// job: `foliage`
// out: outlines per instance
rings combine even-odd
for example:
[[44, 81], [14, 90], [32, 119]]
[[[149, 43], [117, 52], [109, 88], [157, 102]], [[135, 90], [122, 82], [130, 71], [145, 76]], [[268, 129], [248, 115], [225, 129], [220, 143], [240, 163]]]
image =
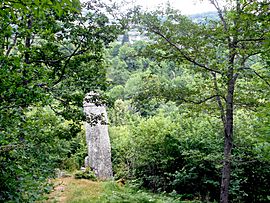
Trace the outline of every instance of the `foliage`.
[[[81, 131], [73, 135], [71, 139], [67, 142], [69, 142], [68, 147], [69, 147], [69, 151], [66, 157], [63, 157], [60, 166], [61, 169], [66, 170], [72, 172], [84, 165], [85, 158], [87, 155], [87, 150], [85, 136], [85, 132], [86, 131], [82, 130]], [[72, 131], [67, 132], [70, 133], [72, 133]], [[79, 126], [77, 127], [81, 127], [83, 126]], [[75, 137], [73, 136], [76, 135]]]
[[[108, 101], [114, 177], [128, 179], [132, 184], [122, 188], [114, 183], [104, 183], [103, 194], [99, 200], [103, 202], [176, 202], [190, 200], [211, 202], [219, 200], [220, 170], [228, 157], [232, 168], [230, 188], [230, 197], [233, 202], [269, 202], [269, 188], [270, 177], [269, 162], [269, 126], [270, 122], [269, 109], [269, 14], [267, 1], [229, 1], [225, 10], [218, 10], [218, 16], [205, 20], [194, 21], [169, 8], [140, 15], [139, 22], [143, 25], [142, 30], [149, 38], [144, 41], [129, 42], [127, 31], [121, 43], [117, 42], [111, 43], [121, 31], [118, 21], [110, 22], [106, 12], [107, 7], [96, 1], [90, 1], [81, 6], [78, 0], [54, 1], [50, 0], [20, 1], [4, 1], [0, 4], [0, 45], [0, 201], [11, 202], [34, 202], [42, 199], [42, 195], [52, 190], [52, 185], [48, 183], [48, 178], [53, 178], [55, 167], [68, 170], [78, 169], [83, 163], [86, 151], [84, 133], [81, 122], [84, 118], [82, 108], [83, 96], [91, 90], [106, 91]], [[233, 125], [230, 129], [234, 129], [232, 154], [222, 159], [222, 147], [224, 128], [229, 122], [224, 120], [234, 116]], [[96, 179], [92, 171], [87, 168], [87, 172], [78, 172], [75, 177]], [[73, 195], [81, 196], [82, 191], [77, 188]], [[144, 192], [148, 189], [161, 195]], [[232, 86], [236, 88], [233, 92], [229, 90]], [[77, 201], [89, 201], [84, 198]], [[231, 109], [231, 114], [224, 115]]]
[[[139, 16], [143, 33], [147, 32], [150, 39], [138, 53], [138, 61], [142, 55], [149, 58], [149, 65], [144, 69], [138, 69], [132, 72], [127, 66], [123, 67], [131, 74], [120, 86], [112, 86], [108, 95], [116, 100], [115, 105], [111, 110], [111, 125], [110, 132], [112, 140], [113, 167], [117, 178], [135, 179], [138, 185], [157, 192], [163, 191], [181, 194], [183, 198], [217, 201], [219, 198], [220, 172], [224, 158], [222, 158], [222, 129], [228, 121], [224, 120], [230, 116], [224, 114], [228, 99], [228, 82], [233, 78], [228, 76], [230, 62], [226, 61], [230, 55], [230, 49], [235, 57], [233, 69], [237, 83], [233, 96], [234, 136], [231, 158], [232, 170], [230, 188], [230, 197], [232, 201], [243, 202], [267, 202], [269, 197], [268, 187], [269, 177], [269, 146], [267, 106], [269, 94], [269, 70], [267, 66], [267, 51], [269, 47], [265, 46], [270, 31], [265, 26], [255, 22], [261, 21], [264, 23], [268, 20], [261, 10], [257, 10], [264, 17], [260, 18], [252, 13], [254, 8], [261, 3], [253, 2], [253, 7], [247, 4], [243, 12], [236, 11], [233, 3], [227, 5], [228, 12], [220, 11], [230, 29], [226, 33], [223, 28], [223, 21], [216, 18], [198, 23], [193, 22], [188, 18], [169, 8]], [[239, 47], [229, 47], [226, 40], [228, 36], [232, 38], [236, 37]], [[254, 23], [250, 26], [246, 16], [250, 16]], [[234, 31], [238, 25], [241, 32]], [[251, 187], [256, 180], [256, 188]], [[223, 117], [222, 123], [217, 120]], [[243, 21], [237, 21], [239, 16]], [[114, 52], [118, 58], [119, 52]], [[117, 51], [122, 47], [118, 45]]]
[[53, 177], [55, 167], [63, 166], [66, 170], [82, 163], [82, 157], [85, 153], [75, 151], [83, 149], [84, 145], [77, 136], [81, 129], [81, 122], [83, 118], [82, 103], [85, 93], [91, 90], [105, 90], [107, 86], [106, 75], [106, 66], [104, 60], [104, 47], [109, 43], [114, 40], [120, 31], [120, 27], [117, 22], [109, 23], [109, 19], [106, 15], [104, 9], [93, 2], [83, 5], [77, 0], [68, 0], [58, 1], [46, 0], [24, 1], [1, 1], [0, 24], [0, 45], [0, 82], [0, 167], [1, 171], [0, 181], [1, 185], [0, 196], [0, 201], [32, 202], [39, 198], [41, 194], [48, 191], [47, 178]]
[[[218, 161], [220, 158], [221, 145], [219, 135], [213, 131], [209, 131], [211, 124], [203, 122], [198, 119], [197, 122], [193, 120], [179, 117], [177, 118], [164, 117], [162, 113], [156, 116], [147, 120], [142, 120], [138, 126], [132, 126], [131, 129], [123, 130], [125, 136], [119, 134], [121, 129], [117, 128], [117, 130], [112, 132], [112, 138], [113, 146], [118, 143], [119, 148], [113, 148], [113, 154], [117, 153], [116, 157], [121, 157], [121, 159], [114, 160], [116, 173], [118, 175], [124, 175], [121, 170], [128, 172], [127, 177], [135, 178], [145, 187], [157, 192], [171, 192], [175, 191], [179, 194], [187, 194], [187, 197], [192, 194], [203, 195], [217, 191], [218, 179], [218, 172], [220, 168]], [[181, 126], [177, 126], [179, 121]]]
[[75, 137], [76, 133], [74, 134], [70, 133], [71, 127], [73, 125], [63, 125], [63, 120], [56, 116], [53, 111], [48, 108], [37, 108], [29, 110], [26, 114], [25, 121], [22, 123], [17, 123], [13, 125], [20, 125], [20, 131], [15, 133], [23, 133], [24, 136], [21, 139], [17, 144], [10, 144], [4, 147], [11, 147], [9, 148], [1, 148], [1, 201], [9, 199], [13, 201], [22, 201], [31, 202], [41, 197], [44, 192], [49, 192], [51, 188], [46, 179], [54, 177], [54, 168], [58, 167], [70, 151], [71, 147], [67, 136]]
[[138, 41], [133, 43], [135, 44], [125, 43], [122, 45], [119, 43], [111, 43], [110, 48], [107, 52], [108, 62], [110, 65], [108, 71], [108, 76], [111, 80], [114, 85], [124, 85], [130, 77], [131, 74], [137, 71], [145, 70], [149, 67], [150, 63], [150, 60], [140, 55], [142, 51], [146, 46], [147, 43], [143, 41]]
[[[131, 179], [135, 181], [137, 186], [146, 188], [156, 192], [176, 193], [181, 199], [198, 199], [202, 201], [211, 201], [218, 200], [219, 196], [219, 175], [222, 165], [222, 139], [220, 135], [222, 127], [218, 125], [219, 121], [215, 118], [207, 119], [207, 115], [202, 113], [194, 117], [187, 114], [171, 113], [166, 117], [163, 112], [157, 115], [147, 119], [140, 119], [139, 124], [127, 123], [124, 125], [110, 128], [112, 143], [113, 166], [116, 177]], [[237, 130], [235, 141], [237, 148], [234, 152], [233, 163], [233, 171], [230, 193], [234, 201], [267, 202], [268, 190], [269, 171], [267, 155], [257, 151], [258, 147], [256, 143], [259, 139], [252, 133], [256, 132], [256, 128], [246, 128], [253, 122], [251, 117], [246, 117], [245, 121], [242, 119], [236, 122]], [[256, 188], [252, 186], [255, 182], [256, 180]], [[238, 116], [243, 119], [243, 114]], [[247, 169], [252, 167], [252, 171]]]
[[75, 179], [88, 179], [94, 181], [98, 180], [97, 179], [97, 178], [94, 171], [90, 169], [92, 168], [89, 167], [85, 167], [87, 168], [83, 171], [79, 171], [74, 174]]
[[139, 190], [135, 189], [128, 185], [123, 187], [120, 186], [114, 182], [108, 182], [104, 184], [104, 191], [99, 202], [110, 203], [120, 203], [124, 202], [129, 203], [146, 203], [150, 202], [159, 203], [169, 203], [179, 202], [179, 200], [167, 196], [161, 195], [159, 195], [147, 192], [143, 190]]
[[[232, 201], [245, 202], [267, 202], [269, 195], [267, 188], [269, 180], [269, 153], [267, 153], [269, 146], [267, 122], [268, 121], [266, 104], [269, 96], [269, 70], [266, 65], [266, 60], [261, 57], [267, 53], [267, 49], [261, 41], [267, 41], [268, 32], [265, 26], [252, 26], [247, 28], [247, 18], [241, 22], [236, 20], [239, 26], [250, 30], [241, 30], [241, 34], [235, 32], [232, 20], [237, 16], [243, 18], [249, 11], [245, 9], [246, 14], [233, 11], [221, 13], [232, 28], [228, 33], [224, 32], [222, 22], [217, 19], [196, 23], [169, 8], [162, 11], [157, 11], [140, 16], [139, 20], [143, 22], [143, 32], [148, 31], [149, 40], [138, 53], [138, 60], [144, 55], [149, 57], [149, 65], [144, 69], [138, 69], [132, 72], [127, 66], [123, 67], [130, 72], [129, 77], [118, 86], [112, 86], [108, 95], [116, 101], [110, 112], [111, 122], [110, 134], [112, 141], [113, 168], [117, 178], [134, 179], [138, 185], [157, 192], [164, 192], [175, 193], [183, 198], [192, 199], [196, 198], [205, 201], [218, 201], [219, 197], [220, 173], [224, 159], [222, 156], [223, 128], [228, 121], [223, 121], [230, 116], [223, 116], [227, 100], [228, 83], [231, 79], [228, 74], [230, 48], [225, 39], [229, 36], [234, 37], [239, 35], [238, 47], [233, 53], [236, 59], [233, 65], [237, 81], [233, 99], [234, 133], [233, 147], [230, 161], [232, 170], [229, 194]], [[257, 32], [251, 34], [255, 30], [259, 30], [266, 39], [251, 40], [259, 37]], [[255, 23], [259, 20], [256, 16], [251, 16]], [[255, 189], [251, 187], [254, 181], [258, 183]], [[233, 5], [229, 5], [228, 10], [234, 9]], [[253, 112], [263, 112], [260, 116]], [[224, 117], [222, 122], [218, 121], [220, 117]], [[115, 56], [119, 57], [119, 52], [115, 52]], [[244, 41], [250, 37], [251, 41]], [[252, 172], [247, 169], [253, 168]], [[119, 51], [121, 46], [117, 45]]]
[[[269, 40], [269, 30], [267, 24], [269, 18], [265, 16], [265, 12], [269, 14], [265, 9], [270, 5], [265, 1], [250, 4], [246, 1], [227, 1], [223, 7], [220, 6], [218, 1], [209, 1], [216, 9], [219, 18], [208, 21], [196, 23], [176, 10], [169, 7], [150, 12], [142, 12], [137, 19], [141, 28], [149, 37], [151, 42], [149, 48], [151, 56], [159, 61], [164, 58], [169, 59], [177, 63], [181, 62], [189, 65], [187, 67], [190, 72], [192, 71], [195, 76], [199, 76], [203, 88], [198, 84], [197, 98], [192, 98], [193, 94], [189, 95], [180, 95], [183, 101], [191, 101], [195, 104], [200, 104], [204, 102], [215, 102], [210, 105], [216, 105], [221, 122], [223, 126], [224, 137], [224, 151], [223, 166], [221, 175], [220, 202], [225, 203], [229, 203], [229, 188], [232, 164], [231, 158], [234, 146], [234, 131], [235, 127], [234, 118], [237, 104], [242, 102], [248, 105], [264, 105], [265, 94], [260, 92], [257, 88], [254, 77], [261, 80], [269, 87], [269, 70], [265, 67], [259, 70], [256, 69], [256, 63], [268, 52], [269, 47], [265, 46]], [[250, 89], [257, 93], [255, 98], [248, 95]], [[243, 101], [242, 96], [249, 99]], [[204, 99], [197, 100], [198, 96]]]

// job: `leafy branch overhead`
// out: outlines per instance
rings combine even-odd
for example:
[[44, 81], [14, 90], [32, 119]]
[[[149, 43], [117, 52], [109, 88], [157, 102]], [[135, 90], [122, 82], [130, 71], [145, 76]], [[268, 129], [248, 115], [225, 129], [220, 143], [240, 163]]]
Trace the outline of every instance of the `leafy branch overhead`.
[[17, 0], [2, 0], [0, 4], [0, 94], [0, 177], [0, 201], [13, 201], [32, 202], [37, 200], [49, 186], [45, 180], [53, 175], [53, 170], [67, 157], [82, 146], [81, 141], [76, 143], [81, 127], [81, 122], [84, 118], [82, 108], [82, 103], [84, 95], [91, 90], [100, 91], [106, 89], [108, 84], [106, 76], [106, 65], [104, 57], [105, 48], [111, 42], [117, 38], [118, 34], [122, 32], [119, 21], [110, 22], [108, 14], [104, 11], [102, 6], [89, 7], [78, 0], [33, 0], [29, 1]]
[[[111, 24], [107, 16], [100, 11], [98, 7], [92, 10], [81, 13], [82, 8], [78, 1], [65, 1], [61, 2], [43, 1], [38, 1], [22, 3], [19, 1], [4, 1], [2, 4], [5, 9], [2, 11], [1, 40], [2, 47], [1, 52], [2, 53], [1, 64], [3, 73], [9, 70], [10, 74], [3, 80], [2, 91], [7, 93], [6, 88], [10, 88], [12, 92], [16, 92], [23, 91], [24, 97], [29, 97], [29, 105], [34, 98], [29, 94], [41, 93], [45, 99], [49, 94], [55, 97], [65, 99], [63, 88], [67, 85], [75, 88], [80, 89], [84, 92], [90, 91], [93, 87], [105, 88], [106, 82], [104, 69], [96, 67], [104, 67], [103, 54], [105, 45], [114, 40], [120, 32], [120, 27], [116, 23]], [[16, 99], [16, 105], [22, 105], [16, 95], [12, 94], [5, 95], [1, 94], [1, 98], [9, 106], [13, 106]], [[86, 75], [83, 69], [77, 69], [82, 66], [87, 66], [91, 67]], [[13, 78], [20, 77], [16, 82], [16, 86], [11, 85]], [[105, 76], [97, 78], [95, 72]], [[85, 80], [90, 81], [85, 84]]]

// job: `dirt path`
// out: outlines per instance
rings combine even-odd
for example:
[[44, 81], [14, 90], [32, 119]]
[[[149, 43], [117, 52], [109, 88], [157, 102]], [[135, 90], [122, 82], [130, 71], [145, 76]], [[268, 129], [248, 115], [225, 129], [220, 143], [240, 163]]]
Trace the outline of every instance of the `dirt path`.
[[58, 203], [87, 202], [96, 202], [99, 198], [99, 197], [103, 190], [100, 182], [95, 182], [83, 179], [75, 179], [72, 177], [69, 177], [65, 178], [61, 178], [54, 180], [54, 186], [55, 184], [54, 190], [51, 194], [50, 192], [49, 199], [44, 202], [48, 203]]

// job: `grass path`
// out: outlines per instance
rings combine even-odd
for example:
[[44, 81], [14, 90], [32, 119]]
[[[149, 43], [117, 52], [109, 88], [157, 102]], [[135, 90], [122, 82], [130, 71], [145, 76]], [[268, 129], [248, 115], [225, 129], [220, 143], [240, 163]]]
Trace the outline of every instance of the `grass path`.
[[100, 196], [103, 191], [102, 183], [100, 182], [95, 182], [83, 179], [75, 179], [72, 177], [68, 177], [66, 178], [60, 178], [55, 180], [54, 182], [55, 188], [54, 186], [54, 191], [49, 195], [49, 199], [45, 202], [50, 203], [55, 203], [53, 202], [62, 203], [74, 203], [79, 202], [77, 203], [86, 202], [98, 202]]
[[43, 203], [192, 203], [198, 203], [201, 201], [185, 201], [166, 196], [163, 194], [155, 194], [140, 190], [138, 190], [128, 186], [122, 186], [113, 181], [107, 182], [94, 182], [89, 180], [83, 179], [75, 179], [72, 177], [54, 179], [54, 190], [49, 194], [48, 199]]

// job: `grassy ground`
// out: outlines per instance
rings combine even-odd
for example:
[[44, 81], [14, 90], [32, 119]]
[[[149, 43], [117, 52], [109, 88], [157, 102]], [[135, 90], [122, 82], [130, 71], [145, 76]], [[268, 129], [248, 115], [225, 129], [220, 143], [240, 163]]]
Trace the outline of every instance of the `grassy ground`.
[[52, 203], [56, 202], [63, 203], [74, 203], [93, 202], [97, 202], [102, 192], [103, 192], [102, 183], [98, 182], [95, 182], [83, 179], [75, 179], [72, 177], [69, 177], [65, 178], [60, 178], [55, 180], [54, 182], [55, 188], [54, 186], [54, 191], [49, 195], [49, 199], [45, 202]]
[[154, 194], [139, 190], [136, 190], [126, 186], [122, 186], [114, 182], [94, 182], [89, 180], [81, 179], [75, 179], [71, 177], [66, 178], [56, 179], [54, 182], [55, 185], [54, 190], [49, 196], [45, 203], [183, 203], [188, 201], [182, 201], [168, 197], [167, 196]]

